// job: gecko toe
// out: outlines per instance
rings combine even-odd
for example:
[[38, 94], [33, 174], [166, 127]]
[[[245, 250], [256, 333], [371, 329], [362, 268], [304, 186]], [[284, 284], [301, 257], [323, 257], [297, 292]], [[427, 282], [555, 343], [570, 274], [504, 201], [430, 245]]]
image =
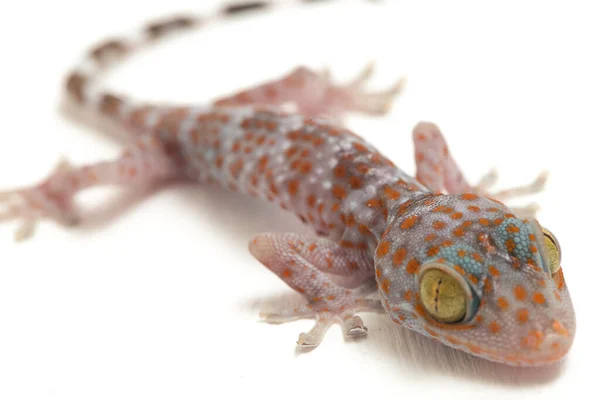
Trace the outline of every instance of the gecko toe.
[[368, 331], [367, 327], [364, 324], [362, 319], [358, 315], [354, 315], [347, 318], [344, 322], [344, 329], [346, 337], [350, 338], [354, 338], [361, 337], [366, 335]]

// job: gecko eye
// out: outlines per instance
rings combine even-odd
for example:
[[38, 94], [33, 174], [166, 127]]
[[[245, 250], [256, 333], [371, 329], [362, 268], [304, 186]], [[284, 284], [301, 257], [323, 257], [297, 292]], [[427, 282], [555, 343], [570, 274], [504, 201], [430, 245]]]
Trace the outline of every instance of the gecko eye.
[[561, 251], [559, 243], [555, 236], [548, 230], [544, 228], [542, 228], [544, 238], [544, 242], [546, 249], [548, 257], [548, 265], [551, 275], [555, 274], [560, 268], [561, 264]]
[[473, 297], [472, 292], [468, 285], [463, 278], [448, 269], [445, 265], [434, 263], [427, 266], [421, 270], [419, 279], [420, 293], [421, 300], [428, 314], [434, 319], [443, 323], [454, 323], [463, 321], [470, 315], [473, 303]]

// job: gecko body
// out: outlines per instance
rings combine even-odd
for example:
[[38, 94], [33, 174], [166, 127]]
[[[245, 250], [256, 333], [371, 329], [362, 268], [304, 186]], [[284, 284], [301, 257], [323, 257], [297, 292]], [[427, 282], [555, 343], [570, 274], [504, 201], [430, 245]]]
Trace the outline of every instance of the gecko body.
[[[30, 236], [36, 221], [45, 218], [68, 224], [78, 219], [71, 200], [80, 190], [97, 185], [127, 185], [181, 179], [219, 186], [262, 199], [297, 215], [316, 235], [261, 233], [250, 242], [249, 251], [288, 285], [306, 297], [305, 305], [263, 314], [267, 321], [276, 323], [301, 318], [316, 318], [315, 327], [297, 339], [300, 347], [317, 347], [330, 325], [341, 322], [348, 337], [363, 336], [367, 330], [357, 312], [384, 311], [396, 323], [465, 352], [497, 362], [515, 365], [534, 366], [558, 361], [569, 351], [575, 332], [575, 315], [560, 264], [560, 250], [557, 239], [538, 223], [530, 209], [509, 208], [498, 200], [540, 190], [543, 178], [528, 186], [490, 194], [488, 181], [474, 187], [468, 184], [454, 161], [437, 125], [422, 121], [413, 130], [417, 168], [416, 178], [408, 175], [366, 141], [344, 126], [341, 119], [347, 111], [376, 115], [385, 113], [402, 84], [381, 92], [368, 92], [364, 86], [372, 70], [368, 69], [350, 84], [337, 85], [326, 75], [301, 66], [284, 77], [217, 100], [207, 106], [163, 105], [139, 102], [97, 87], [95, 78], [110, 62], [166, 35], [201, 25], [203, 18], [179, 17], [147, 25], [140, 37], [110, 39], [91, 50], [83, 63], [66, 77], [66, 92], [77, 105], [90, 108], [126, 127], [131, 143], [118, 159], [77, 167], [63, 163], [38, 185], [2, 194], [8, 205], [0, 219], [23, 219], [19, 237]], [[272, 3], [258, 2], [224, 6], [216, 18], [272, 8]], [[297, 107], [295, 112], [284, 111], [282, 105], [291, 102]]]

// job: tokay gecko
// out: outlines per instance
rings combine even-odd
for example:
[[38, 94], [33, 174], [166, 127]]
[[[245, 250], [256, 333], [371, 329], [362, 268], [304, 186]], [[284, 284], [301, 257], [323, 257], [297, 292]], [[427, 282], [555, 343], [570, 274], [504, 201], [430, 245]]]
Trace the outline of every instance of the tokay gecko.
[[96, 77], [114, 61], [175, 32], [201, 26], [206, 22], [276, 7], [273, 3], [259, 1], [227, 5], [211, 16], [181, 16], [149, 24], [136, 35], [106, 41], [91, 49], [81, 64], [66, 77], [65, 92], [76, 105], [91, 109], [125, 127], [131, 142], [118, 159], [76, 167], [63, 160], [49, 176], [37, 185], [0, 193], [0, 220], [20, 220], [17, 239], [30, 238], [39, 219], [46, 219], [70, 226], [79, 220], [72, 200], [83, 189], [103, 185], [127, 186], [184, 179], [218, 186], [266, 201], [292, 213], [313, 229], [314, 235], [267, 233], [256, 236], [248, 245], [252, 255], [307, 300], [303, 305], [261, 315], [267, 322], [278, 323], [304, 318], [315, 319], [314, 328], [298, 337], [299, 348], [317, 347], [331, 325], [340, 323], [347, 337], [362, 337], [368, 331], [357, 313], [367, 311], [384, 312], [397, 324], [472, 355], [505, 364], [531, 366], [555, 362], [563, 358], [571, 346], [575, 332], [575, 315], [561, 267], [561, 250], [556, 237], [536, 220], [534, 206], [509, 208], [501, 202], [511, 197], [538, 192], [544, 186], [545, 173], [530, 185], [491, 193], [496, 174], [488, 173], [478, 185], [469, 185], [455, 162], [437, 125], [421, 121], [413, 130], [417, 176], [411, 177], [341, 122], [347, 112], [384, 115], [402, 88], [402, 81], [382, 92], [368, 91], [365, 86], [374, 68], [368, 67], [353, 81], [337, 85], [327, 72], [299, 67], [282, 77], [204, 105], [175, 105], [142, 103], [97, 87]]

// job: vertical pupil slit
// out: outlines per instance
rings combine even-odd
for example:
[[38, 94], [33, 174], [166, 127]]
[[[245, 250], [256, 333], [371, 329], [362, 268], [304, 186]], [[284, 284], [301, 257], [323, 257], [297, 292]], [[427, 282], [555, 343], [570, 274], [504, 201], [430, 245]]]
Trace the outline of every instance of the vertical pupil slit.
[[438, 303], [440, 288], [443, 281], [443, 278], [440, 278], [437, 284], [435, 291], [434, 303], [434, 307], [436, 314], [438, 311]]

